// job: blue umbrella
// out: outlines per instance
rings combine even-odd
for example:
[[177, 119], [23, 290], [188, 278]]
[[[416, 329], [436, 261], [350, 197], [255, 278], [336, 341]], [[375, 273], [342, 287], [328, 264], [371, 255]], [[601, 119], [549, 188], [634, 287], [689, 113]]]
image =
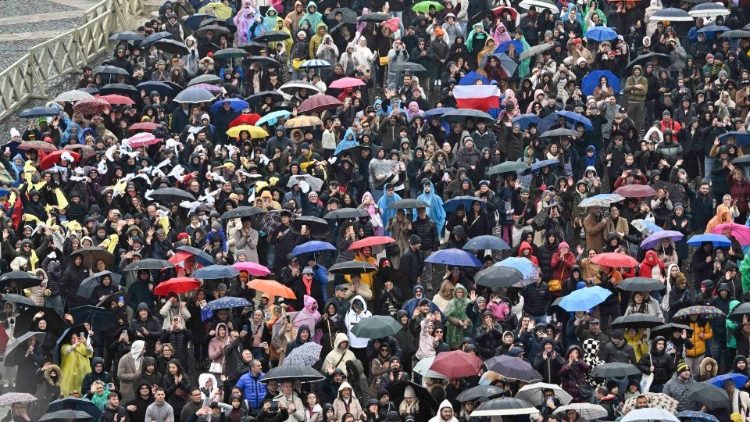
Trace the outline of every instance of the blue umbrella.
[[722, 144], [726, 143], [728, 138], [733, 137], [736, 139], [736, 144], [741, 146], [745, 146], [750, 145], [750, 133], [746, 132], [731, 131], [718, 136], [718, 138]]
[[502, 239], [493, 235], [481, 235], [470, 239], [463, 247], [464, 250], [472, 251], [476, 251], [489, 249], [494, 251], [509, 250], [512, 248]]
[[18, 115], [18, 117], [27, 118], [50, 117], [58, 116], [60, 114], [60, 110], [56, 108], [50, 107], [32, 107], [34, 108], [25, 109], [21, 111]]
[[710, 233], [697, 235], [692, 236], [687, 242], [688, 245], [693, 246], [701, 246], [703, 242], [708, 242], [712, 243], [713, 247], [727, 247], [731, 246], [731, 241], [727, 237], [717, 234]]
[[716, 32], [723, 32], [731, 30], [731, 29], [725, 26], [717, 25], [710, 25], [702, 28], [697, 31], [699, 33], [710, 34], [714, 35]]
[[544, 167], [556, 165], [560, 165], [560, 161], [552, 159], [547, 159], [549, 160], [544, 160], [538, 161], [534, 163], [530, 166], [530, 171], [534, 172], [539, 170]]
[[602, 26], [596, 26], [586, 31], [584, 36], [585, 38], [599, 42], [607, 41], [611, 41], [618, 38], [618, 33], [611, 28]]
[[140, 83], [136, 87], [140, 90], [142, 90], [149, 94], [153, 91], [158, 92], [162, 96], [167, 96], [172, 97], [174, 93], [174, 88], [171, 86], [161, 81], [148, 81]]
[[654, 223], [650, 221], [642, 219], [635, 219], [631, 223], [634, 227], [643, 234], [649, 235], [663, 230], [662, 228], [658, 226]]
[[612, 294], [612, 292], [599, 286], [595, 286], [576, 290], [564, 297], [560, 301], [559, 306], [568, 312], [587, 311], [603, 302], [606, 298]]
[[464, 76], [460, 79], [458, 85], [474, 85], [477, 80], [481, 80], [485, 85], [489, 85], [490, 81], [486, 77], [479, 75], [476, 71], [471, 71]]
[[230, 103], [232, 111], [239, 113], [245, 109], [250, 107], [247, 101], [237, 98], [229, 98], [227, 99], [222, 99], [212, 104], [209, 109], [212, 112], [218, 112], [222, 108], [225, 103]]
[[170, 39], [172, 38], [172, 34], [170, 32], [166, 31], [160, 31], [162, 32], [155, 33], [148, 36], [141, 42], [141, 46], [147, 46], [147, 45], [163, 39]]
[[207, 90], [202, 88], [191, 87], [187, 88], [176, 95], [172, 100], [179, 103], [193, 104], [210, 102], [214, 100], [215, 96]]
[[739, 373], [731, 372], [729, 373], [721, 374], [707, 380], [706, 382], [715, 386], [719, 388], [724, 388], [724, 383], [727, 381], [733, 381], [735, 385], [741, 387], [745, 385], [749, 379], [748, 376]]
[[319, 59], [311, 59], [313, 60], [308, 60], [302, 63], [299, 67], [308, 69], [325, 68], [331, 67], [331, 65], [328, 61]]
[[454, 266], [475, 267], [481, 267], [482, 263], [471, 253], [460, 249], [452, 248], [434, 252], [424, 260], [428, 263]]
[[305, 254], [312, 254], [317, 252], [328, 251], [337, 251], [336, 247], [327, 242], [314, 240], [299, 245], [294, 248], [291, 254], [293, 256], [297, 256]]
[[518, 63], [506, 54], [504, 53], [496, 53], [492, 55], [499, 59], [501, 67], [508, 77], [511, 77], [515, 72], [518, 67]]
[[269, 125], [276, 125], [279, 118], [286, 118], [291, 115], [291, 112], [286, 110], [279, 110], [268, 113], [262, 117], [256, 122], [256, 126], [259, 126], [267, 122]]
[[654, 233], [650, 235], [645, 239], [641, 243], [641, 248], [646, 249], [652, 249], [658, 246], [662, 239], [669, 239], [673, 241], [678, 241], [684, 238], [684, 236], [681, 232], [677, 231], [669, 230], [662, 230]]
[[555, 113], [559, 116], [565, 117], [567, 121], [571, 121], [575, 123], [580, 123], [584, 125], [585, 130], [592, 130], [593, 126], [591, 122], [588, 118], [584, 116], [579, 113], [574, 112], [565, 110], [560, 110]]
[[474, 201], [476, 201], [480, 203], [483, 209], [486, 209], [486, 201], [482, 199], [472, 196], [457, 196], [446, 201], [443, 205], [445, 211], [451, 213], [456, 211], [459, 206], [463, 206], [467, 212], [471, 207]]
[[345, 139], [337, 145], [333, 155], [336, 156], [346, 151], [361, 147], [361, 145], [358, 141]]
[[541, 120], [539, 116], [533, 113], [526, 113], [528, 114], [523, 114], [513, 118], [512, 122], [514, 125], [517, 124], [520, 126], [521, 130], [526, 130], [530, 124], [538, 125]]
[[425, 111], [423, 116], [426, 120], [427, 119], [434, 117], [439, 117], [446, 112], [454, 110], [454, 108], [450, 107], [439, 107], [437, 108], [430, 109], [426, 111]]
[[682, 411], [675, 414], [679, 419], [691, 422], [697, 422], [701, 421], [710, 422], [720, 422], [715, 416], [702, 412], [698, 411]]
[[197, 13], [190, 16], [182, 22], [183, 24], [189, 28], [194, 31], [198, 29], [203, 21], [209, 19], [217, 19], [213, 15], [202, 13]]
[[513, 45], [517, 54], [524, 52], [524, 47], [520, 40], [509, 40], [499, 45], [493, 53], [506, 53], [510, 45]]
[[599, 81], [602, 76], [606, 77], [609, 85], [615, 93], [620, 93], [620, 79], [610, 71], [606, 70], [593, 70], [582, 79], [581, 85], [582, 93], [585, 95], [592, 95], [596, 86], [599, 85]]
[[211, 265], [197, 269], [193, 272], [192, 276], [196, 278], [203, 279], [213, 279], [230, 278], [235, 277], [239, 275], [239, 270], [231, 266], [223, 265]]
[[543, 133], [551, 129], [556, 123], [558, 119], [556, 113], [551, 113], [546, 116], [540, 120], [537, 126], [539, 133]]
[[75, 410], [82, 411], [90, 415], [91, 415], [91, 420], [98, 421], [102, 412], [94, 403], [87, 399], [83, 399], [72, 397], [68, 397], [56, 400], [50, 403], [46, 412], [52, 412], [69, 409], [70, 410]]
[[510, 257], [505, 259], [494, 264], [494, 266], [502, 266], [514, 268], [521, 272], [525, 280], [532, 280], [538, 275], [539, 271], [538, 267], [534, 263], [528, 259], [523, 257]]
[[207, 303], [203, 309], [207, 309], [213, 311], [224, 309], [238, 308], [251, 307], [253, 306], [251, 302], [244, 298], [227, 296], [221, 298], [213, 300]]

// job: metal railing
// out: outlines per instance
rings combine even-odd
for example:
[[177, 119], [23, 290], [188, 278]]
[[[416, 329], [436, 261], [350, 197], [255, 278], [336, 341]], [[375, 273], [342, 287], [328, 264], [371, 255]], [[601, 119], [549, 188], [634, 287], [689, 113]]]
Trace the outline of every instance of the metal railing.
[[59, 83], [67, 75], [78, 71], [95, 57], [107, 49], [110, 34], [128, 29], [129, 20], [143, 14], [143, 0], [103, 0], [84, 12], [83, 24], [33, 47], [21, 58], [0, 73], [0, 120], [5, 118], [26, 101], [33, 98], [48, 98], [48, 88]]

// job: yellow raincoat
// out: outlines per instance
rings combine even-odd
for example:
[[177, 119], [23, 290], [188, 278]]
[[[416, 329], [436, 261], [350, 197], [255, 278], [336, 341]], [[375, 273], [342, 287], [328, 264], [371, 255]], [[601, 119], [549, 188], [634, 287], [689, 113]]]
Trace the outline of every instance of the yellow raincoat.
[[[93, 356], [93, 349], [86, 343], [80, 343], [74, 346], [67, 342], [61, 346], [60, 350], [61, 358], [61, 396], [68, 397], [73, 390], [80, 390], [84, 377], [91, 372], [90, 360]], [[82, 395], [89, 393], [81, 391]]]

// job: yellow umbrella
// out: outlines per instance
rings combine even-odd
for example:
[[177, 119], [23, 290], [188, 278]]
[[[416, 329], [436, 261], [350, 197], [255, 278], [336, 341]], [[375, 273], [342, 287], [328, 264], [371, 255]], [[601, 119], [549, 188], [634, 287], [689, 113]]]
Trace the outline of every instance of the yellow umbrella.
[[226, 20], [232, 17], [232, 9], [228, 6], [220, 2], [211, 2], [199, 9], [199, 12], [213, 15], [220, 20]]
[[301, 128], [322, 125], [323, 123], [321, 119], [315, 116], [310, 116], [304, 115], [297, 117], [293, 118], [286, 121], [284, 125], [286, 129]]
[[264, 138], [269, 136], [268, 132], [262, 128], [250, 125], [244, 124], [246, 125], [239, 125], [231, 128], [225, 133], [230, 137], [239, 139], [240, 132], [247, 131], [252, 139], [257, 139]]

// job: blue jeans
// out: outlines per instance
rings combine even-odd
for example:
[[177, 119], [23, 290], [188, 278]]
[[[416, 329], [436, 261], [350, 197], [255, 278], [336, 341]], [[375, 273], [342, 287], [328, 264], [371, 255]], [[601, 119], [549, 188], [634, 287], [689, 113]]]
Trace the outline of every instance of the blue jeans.
[[706, 181], [710, 181], [712, 168], [713, 168], [714, 158], [706, 156], [705, 158], [704, 156], [704, 169], [703, 180]]

